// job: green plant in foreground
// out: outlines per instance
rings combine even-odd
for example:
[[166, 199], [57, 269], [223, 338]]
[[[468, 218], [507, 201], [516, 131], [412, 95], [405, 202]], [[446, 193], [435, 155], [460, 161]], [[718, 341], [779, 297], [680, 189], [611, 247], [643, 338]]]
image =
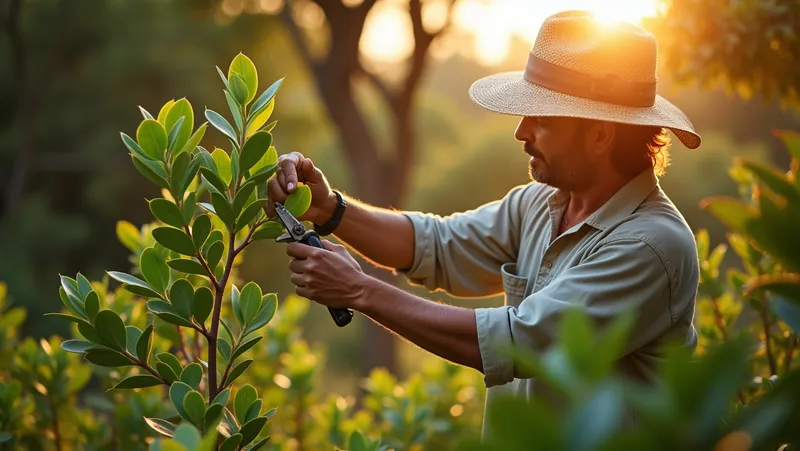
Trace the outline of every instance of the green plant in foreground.
[[[121, 271], [107, 271], [108, 275], [135, 296], [130, 302], [145, 304], [153, 320], [140, 327], [125, 322], [131, 318], [111, 306], [105, 291], [79, 273], [75, 279], [62, 275], [59, 293], [68, 313], [50, 313], [76, 323], [81, 338], [62, 342], [62, 349], [83, 355], [86, 360], [98, 366], [116, 368], [129, 374], [112, 388], [118, 390], [168, 386], [169, 398], [179, 416], [169, 419], [145, 418], [151, 427], [165, 436], [174, 437], [175, 442], [155, 442], [152, 446], [170, 450], [197, 434], [219, 435], [220, 450], [259, 449], [269, 437], [256, 440], [277, 409], [267, 409], [254, 387], [248, 384], [238, 388], [232, 397], [233, 384], [254, 361], [240, 358], [264, 337], [256, 333], [272, 319], [278, 305], [275, 293], [266, 293], [253, 281], [240, 288], [230, 282], [235, 259], [255, 240], [275, 238], [283, 232], [281, 224], [265, 216], [266, 182], [277, 170], [277, 153], [271, 142], [275, 122], [267, 124], [283, 79], [274, 82], [257, 99], [258, 77], [252, 61], [241, 53], [232, 60], [227, 76], [218, 68], [234, 125], [214, 110], [205, 109], [206, 121], [194, 130], [194, 112], [187, 98], [165, 103], [156, 118], [140, 106], [144, 118], [136, 130], [136, 140], [122, 132], [121, 137], [138, 172], [160, 187], [163, 197], [149, 200], [150, 211], [161, 224], [149, 230], [154, 242], [142, 251], [137, 263], [141, 278]], [[174, 326], [182, 346], [153, 353], [152, 344], [162, 322]], [[200, 145], [209, 123], [227, 138], [232, 148], [208, 151]], [[310, 189], [302, 185], [284, 203], [294, 215], [302, 215], [310, 204]], [[204, 340], [201, 352], [190, 352], [184, 342], [187, 331]], [[236, 320], [232, 325], [220, 317], [224, 300], [229, 301]]]

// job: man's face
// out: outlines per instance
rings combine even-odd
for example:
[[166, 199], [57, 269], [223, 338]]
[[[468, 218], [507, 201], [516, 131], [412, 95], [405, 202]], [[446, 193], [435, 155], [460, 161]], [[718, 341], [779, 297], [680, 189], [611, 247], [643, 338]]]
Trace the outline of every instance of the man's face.
[[523, 117], [519, 124], [515, 133], [515, 138], [523, 143], [523, 149], [530, 157], [529, 176], [535, 181], [568, 191], [582, 191], [593, 184], [598, 174], [597, 165], [589, 159], [586, 136], [587, 130], [579, 119], [556, 117]]

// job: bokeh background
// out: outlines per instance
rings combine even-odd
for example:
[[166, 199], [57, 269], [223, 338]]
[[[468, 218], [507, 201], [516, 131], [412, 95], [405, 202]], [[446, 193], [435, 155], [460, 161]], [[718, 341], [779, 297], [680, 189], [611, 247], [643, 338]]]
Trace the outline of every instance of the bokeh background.
[[[279, 154], [297, 150], [314, 159], [335, 187], [365, 201], [387, 207], [445, 214], [469, 209], [503, 196], [510, 188], [527, 182], [527, 158], [512, 135], [518, 119], [486, 112], [473, 104], [466, 93], [471, 83], [489, 73], [521, 69], [543, 18], [561, 9], [591, 9], [605, 20], [629, 20], [646, 26], [659, 35], [659, 92], [684, 110], [704, 139], [701, 149], [690, 151], [674, 140], [672, 164], [661, 183], [695, 230], [708, 228], [713, 245], [724, 240], [724, 228], [697, 205], [703, 197], [737, 192], [727, 172], [735, 155], [785, 167], [787, 156], [773, 129], [800, 129], [800, 117], [791, 101], [796, 99], [796, 12], [784, 2], [719, 2], [636, 0], [609, 1], [459, 0], [320, 0], [316, 1], [246, 0], [2, 0], [0, 48], [0, 281], [6, 282], [11, 303], [29, 309], [22, 333], [36, 338], [68, 333], [68, 324], [42, 314], [60, 310], [58, 275], [82, 273], [94, 281], [108, 270], [127, 270], [129, 251], [117, 240], [116, 222], [123, 219], [138, 226], [153, 219], [146, 202], [160, 193], [134, 169], [118, 133], [133, 135], [141, 117], [137, 105], [155, 113], [167, 100], [185, 97], [196, 107], [227, 111], [215, 65], [225, 70], [239, 51], [248, 55], [258, 68], [261, 89], [281, 77], [287, 77], [276, 99], [274, 137]], [[322, 392], [356, 393], [360, 379], [376, 366], [386, 366], [402, 378], [431, 356], [357, 316], [349, 328], [335, 328], [325, 308], [313, 305], [305, 322], [306, 339], [327, 351]], [[283, 245], [261, 241], [248, 248], [240, 275], [283, 297], [293, 292]], [[373, 272], [425, 297], [465, 306], [499, 305], [501, 298], [459, 299], [420, 290], [384, 271]], [[206, 147], [226, 144], [221, 135], [211, 130], [203, 141]]]

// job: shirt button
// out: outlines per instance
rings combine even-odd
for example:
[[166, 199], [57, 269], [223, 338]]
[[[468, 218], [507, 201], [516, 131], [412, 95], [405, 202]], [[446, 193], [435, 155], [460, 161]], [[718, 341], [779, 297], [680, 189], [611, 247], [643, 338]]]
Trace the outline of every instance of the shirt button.
[[545, 263], [545, 265], [548, 269], [552, 267], [552, 262], [550, 260], [546, 260]]

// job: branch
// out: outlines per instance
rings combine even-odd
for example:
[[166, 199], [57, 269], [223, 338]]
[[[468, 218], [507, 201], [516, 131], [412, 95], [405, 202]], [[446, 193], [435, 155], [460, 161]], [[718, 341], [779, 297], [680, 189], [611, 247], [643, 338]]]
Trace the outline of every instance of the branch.
[[[310, 49], [303, 36], [303, 32], [302, 31], [292, 17], [290, 9], [290, 2], [287, 1], [281, 13], [281, 17], [289, 33], [303, 60], [313, 72], [317, 71], [320, 65], [320, 63], [313, 58]], [[321, 5], [319, 6], [325, 11], [325, 7]]]
[[384, 98], [391, 107], [396, 101], [397, 94], [391, 90], [387, 84], [376, 74], [366, 69], [359, 60], [357, 71], [368, 79]]
[[240, 246], [235, 249], [234, 254], [233, 252], [234, 257], [236, 256], [248, 246], [251, 242], [250, 240], [256, 229], [261, 225], [268, 221], [265, 219], [260, 221], [259, 221], [251, 227], [246, 237], [240, 245]]
[[[210, 280], [213, 285], [218, 291], [220, 287], [213, 272], [204, 259], [201, 249], [198, 249], [196, 257], [205, 270]], [[188, 236], [193, 238], [190, 230], [188, 225], [184, 225], [184, 230]], [[181, 205], [184, 202], [181, 200]]]
[[208, 353], [209, 395], [209, 399], [213, 399], [217, 394], [217, 361], [216, 357], [219, 326], [223, 293], [232, 269], [234, 258], [235, 232], [229, 232], [229, 251], [223, 276], [219, 284], [220, 288], [216, 290], [212, 319], [211, 330], [208, 339], [209, 346]]

